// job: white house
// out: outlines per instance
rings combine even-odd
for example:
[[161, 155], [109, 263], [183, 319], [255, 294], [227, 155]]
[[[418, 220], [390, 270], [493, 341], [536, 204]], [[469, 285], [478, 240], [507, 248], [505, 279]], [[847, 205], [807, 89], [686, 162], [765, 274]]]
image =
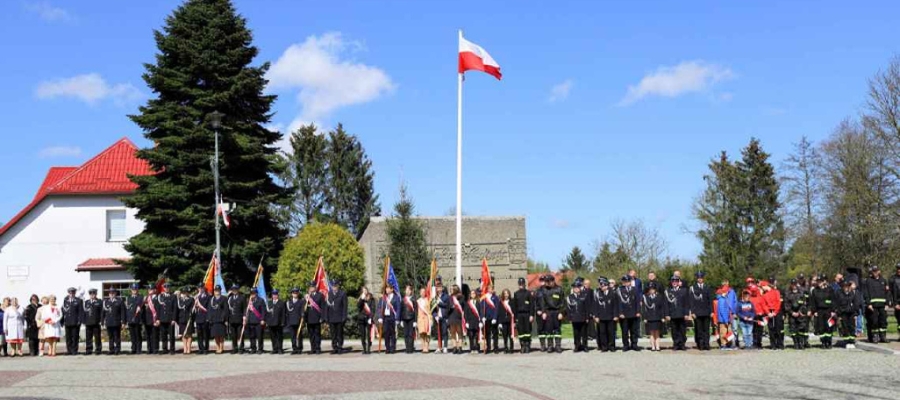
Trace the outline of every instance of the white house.
[[64, 296], [68, 287], [75, 287], [86, 292], [90, 287], [105, 291], [112, 287], [123, 288], [133, 281], [132, 276], [113, 260], [129, 258], [123, 246], [129, 238], [143, 230], [143, 223], [135, 218], [136, 210], [125, 207], [120, 198], [134, 192], [137, 186], [128, 179], [128, 175], [144, 175], [152, 173], [149, 164], [135, 156], [137, 148], [128, 138], [123, 138], [82, 165], [75, 167], [51, 167], [33, 200], [0, 229], [0, 296], [16, 296], [23, 304], [31, 294]]

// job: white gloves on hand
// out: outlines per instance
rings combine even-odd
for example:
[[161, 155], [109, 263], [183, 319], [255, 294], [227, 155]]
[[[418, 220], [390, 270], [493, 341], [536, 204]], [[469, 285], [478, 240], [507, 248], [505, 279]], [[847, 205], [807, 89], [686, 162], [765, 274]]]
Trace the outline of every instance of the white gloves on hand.
[[496, 319], [492, 319], [492, 323], [491, 321], [492, 324], [497, 324], [497, 320]]
[[378, 321], [379, 324], [383, 324], [383, 319], [381, 318], [379, 318]]

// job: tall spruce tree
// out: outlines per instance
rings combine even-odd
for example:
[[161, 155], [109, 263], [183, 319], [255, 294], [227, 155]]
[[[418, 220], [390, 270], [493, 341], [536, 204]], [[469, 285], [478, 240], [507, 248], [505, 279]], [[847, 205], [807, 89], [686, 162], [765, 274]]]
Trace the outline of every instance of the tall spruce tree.
[[329, 133], [327, 169], [328, 170], [329, 188], [326, 198], [330, 211], [331, 220], [345, 227], [358, 238], [362, 235], [371, 217], [380, 215], [380, 204], [374, 190], [374, 174], [371, 161], [367, 157], [363, 148], [356, 136], [348, 134], [344, 129], [341, 123]]
[[400, 196], [394, 207], [393, 215], [387, 221], [388, 254], [397, 276], [398, 282], [402, 285], [410, 284], [414, 287], [420, 287], [426, 284], [430, 271], [430, 260], [427, 247], [426, 234], [424, 226], [422, 222], [414, 218], [414, 204], [408, 193], [406, 183], [400, 185]]
[[770, 155], [763, 150], [758, 139], [753, 138], [746, 148], [742, 149], [742, 158], [738, 165], [745, 186], [741, 190], [742, 197], [741, 210], [743, 241], [746, 247], [747, 256], [744, 271], [748, 274], [754, 274], [767, 277], [772, 274], [782, 273], [785, 263], [784, 254], [786, 237], [779, 196], [780, 185], [775, 175], [775, 169], [769, 160]]
[[589, 272], [590, 266], [589, 260], [578, 246], [574, 246], [563, 261], [561, 271], [572, 271], [577, 274], [581, 274]]
[[314, 124], [302, 126], [291, 134], [290, 141], [292, 152], [283, 157], [286, 167], [282, 177], [284, 181], [293, 185], [295, 192], [286, 220], [288, 230], [292, 233], [296, 233], [306, 224], [322, 216], [327, 210], [326, 196], [328, 189], [327, 164], [327, 158], [328, 138], [320, 132]]
[[226, 201], [237, 205], [231, 213], [232, 227], [223, 233], [222, 271], [227, 282], [251, 284], [256, 264], [262, 259], [269, 272], [273, 271], [286, 232], [278, 226], [271, 204], [286, 204], [290, 192], [274, 183], [272, 176], [280, 172], [275, 163], [276, 143], [282, 136], [263, 127], [270, 121], [270, 108], [276, 96], [263, 95], [268, 64], [251, 65], [259, 50], [251, 44], [252, 36], [245, 19], [238, 15], [229, 0], [188, 0], [168, 17], [162, 31], [154, 32], [158, 50], [155, 63], [147, 64], [143, 78], [156, 95], [131, 118], [155, 145], [140, 150], [137, 155], [151, 164], [156, 174], [131, 178], [139, 186], [134, 195], [125, 199], [126, 206], [138, 208], [137, 217], [146, 224], [143, 232], [133, 237], [125, 247], [133, 256], [125, 265], [140, 280], [153, 280], [166, 269], [170, 278], [179, 283], [196, 283], [201, 280], [215, 248], [214, 221], [215, 210], [213, 176], [210, 166], [214, 147], [214, 133], [208, 116], [215, 110], [223, 113], [220, 130], [220, 187]]

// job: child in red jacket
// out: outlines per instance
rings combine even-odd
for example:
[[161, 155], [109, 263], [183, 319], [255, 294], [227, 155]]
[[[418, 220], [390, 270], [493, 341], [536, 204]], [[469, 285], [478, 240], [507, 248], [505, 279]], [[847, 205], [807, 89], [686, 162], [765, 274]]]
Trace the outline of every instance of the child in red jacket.
[[[764, 329], [766, 325], [766, 318], [769, 312], [766, 302], [758, 286], [752, 285], [747, 288], [751, 295], [749, 300], [753, 305], [756, 317], [753, 329], [753, 340], [752, 347], [758, 349], [762, 349], [762, 337]], [[747, 347], [749, 344], [745, 344]]]

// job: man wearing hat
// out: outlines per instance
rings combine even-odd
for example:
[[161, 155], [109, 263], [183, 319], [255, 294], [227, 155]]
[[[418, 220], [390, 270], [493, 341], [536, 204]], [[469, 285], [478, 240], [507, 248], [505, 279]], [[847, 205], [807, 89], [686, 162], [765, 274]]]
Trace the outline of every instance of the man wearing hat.
[[224, 352], [224, 343], [227, 332], [229, 314], [227, 302], [227, 298], [222, 295], [222, 287], [216, 284], [213, 288], [213, 293], [209, 301], [209, 313], [208, 318], [210, 335], [214, 340], [216, 347], [215, 354], [221, 354]]
[[228, 321], [232, 342], [232, 355], [244, 352], [244, 341], [241, 333], [243, 326], [244, 318], [247, 312], [247, 305], [245, 297], [239, 291], [239, 285], [233, 284], [230, 288], [230, 292], [227, 297], [226, 302], [228, 309]]
[[688, 299], [688, 295], [687, 290], [682, 287], [682, 281], [680, 277], [673, 275], [670, 279], [670, 286], [664, 291], [664, 296], [667, 303], [668, 313], [667, 319], [671, 325], [673, 344], [673, 350], [682, 351], [686, 351], [686, 318], [689, 314]]
[[101, 326], [103, 314], [103, 304], [101, 300], [97, 298], [97, 289], [93, 288], [89, 290], [89, 299], [85, 300], [83, 304], [84, 310], [84, 319], [86, 338], [86, 350], [85, 355], [95, 354], [100, 355], [102, 350], [101, 343]]
[[791, 279], [789, 289], [785, 296], [784, 303], [784, 307], [789, 320], [789, 327], [794, 345], [794, 349], [800, 350], [805, 348], [808, 341], [807, 333], [808, 327], [808, 318], [810, 314], [807, 302], [807, 296], [801, 289], [797, 279]]
[[108, 336], [108, 354], [113, 355], [119, 355], [121, 352], [121, 327], [126, 321], [126, 308], [124, 302], [119, 296], [119, 290], [112, 287], [109, 291], [109, 297], [103, 301], [103, 320], [107, 330]]
[[170, 293], [171, 284], [167, 282], [163, 284], [163, 292], [156, 296], [156, 301], [155, 305], [159, 323], [158, 328], [161, 345], [161, 354], [175, 354], [175, 330], [177, 311], [176, 299], [174, 295]]
[[194, 318], [196, 326], [198, 350], [199, 354], [203, 355], [208, 354], [209, 350], [210, 332], [210, 324], [209, 313], [212, 296], [208, 293], [205, 285], [201, 284], [197, 289], [195, 312]]
[[[572, 325], [574, 337], [574, 347], [573, 352], [587, 352], [587, 322], [590, 318], [588, 308], [587, 297], [583, 290], [583, 280], [578, 277], [573, 284], [571, 291], [566, 300], [566, 311], [568, 318]], [[561, 347], [556, 350], [561, 353]]]
[[84, 315], [83, 300], [76, 296], [76, 290], [73, 286], [67, 289], [68, 294], [63, 302], [62, 309], [62, 319], [61, 323], [65, 328], [66, 343], [68, 355], [77, 355], [78, 351], [80, 330], [84, 319]]
[[621, 284], [617, 291], [618, 303], [618, 315], [622, 333], [623, 350], [628, 351], [633, 350], [640, 351], [638, 344], [640, 333], [640, 323], [641, 309], [640, 298], [643, 295], [633, 286], [634, 280], [630, 275], [626, 275], [621, 278]]
[[147, 342], [147, 354], [157, 354], [159, 349], [159, 323], [158, 314], [156, 306], [157, 302], [156, 297], [157, 297], [155, 285], [151, 284], [147, 286], [148, 294], [143, 300], [143, 322], [145, 330], [145, 338]]
[[896, 270], [895, 275], [891, 276], [889, 280], [889, 283], [891, 298], [890, 304], [892, 304], [894, 309], [894, 313], [897, 324], [898, 333], [900, 333], [900, 262], [896, 266]]
[[887, 328], [887, 319], [885, 307], [888, 305], [888, 298], [890, 289], [886, 280], [881, 276], [881, 272], [879, 266], [872, 266], [870, 269], [870, 276], [862, 284], [862, 290], [866, 308], [865, 311], [868, 340], [872, 343], [887, 342], [886, 336]]
[[689, 304], [690, 316], [694, 323], [695, 335], [695, 340], [697, 348], [702, 351], [706, 351], [710, 350], [710, 335], [711, 317], [713, 309], [712, 303], [713, 297], [711, 288], [705, 284], [705, 274], [702, 270], [695, 273], [696, 283], [690, 287], [688, 300]]
[[326, 300], [326, 311], [327, 321], [329, 324], [332, 341], [331, 340], [332, 349], [331, 354], [340, 354], [343, 352], [344, 334], [344, 326], [347, 319], [348, 311], [347, 297], [346, 293], [342, 290], [340, 281], [336, 279], [331, 282], [331, 290]]
[[438, 336], [438, 350], [443, 353], [447, 353], [449, 340], [448, 323], [447, 318], [450, 314], [451, 298], [442, 282], [442, 278], [439, 274], [435, 279], [435, 286], [437, 305], [434, 309], [433, 313], [437, 326], [435, 330]]
[[561, 342], [561, 321], [563, 316], [561, 313], [565, 303], [565, 295], [560, 287], [556, 283], [553, 275], [548, 275], [548, 287], [545, 291], [541, 303], [541, 314], [542, 322], [547, 339], [548, 351], [562, 353]]
[[277, 289], [271, 290], [271, 300], [267, 303], [266, 324], [269, 331], [272, 344], [272, 354], [284, 354], [283, 343], [283, 334], [286, 311], [286, 305], [285, 301], [281, 300]]
[[289, 328], [291, 335], [292, 349], [291, 354], [302, 354], [303, 348], [303, 340], [300, 331], [300, 323], [306, 307], [306, 299], [300, 297], [300, 289], [296, 287], [291, 289], [291, 297], [285, 303], [285, 321]]
[[548, 279], [553, 277], [549, 274], [545, 274], [540, 277], [541, 286], [536, 289], [534, 293], [536, 312], [536, 317], [538, 318], [537, 327], [541, 350], [543, 352], [547, 352], [547, 347], [546, 343], [548, 336], [546, 329], [546, 324], [544, 323], [543, 310], [543, 305], [545, 294], [549, 288], [549, 283]]
[[834, 290], [829, 285], [825, 275], [819, 274], [818, 287], [814, 288], [811, 295], [811, 308], [813, 313], [815, 334], [819, 337], [823, 349], [830, 349], [832, 346], [832, 339], [834, 328], [832, 317], [835, 316], [835, 308], [836, 302]]
[[143, 297], [139, 292], [140, 285], [136, 282], [131, 284], [130, 289], [130, 294], [125, 300], [126, 323], [128, 324], [131, 346], [130, 353], [133, 355], [142, 353], [142, 333], [143, 317], [142, 313]]
[[512, 301], [512, 307], [515, 311], [515, 327], [520, 345], [520, 349], [522, 353], [530, 353], [532, 326], [534, 319], [535, 304], [533, 295], [526, 287], [527, 283], [525, 278], [518, 278], [519, 289], [514, 293]]
[[617, 294], [610, 288], [609, 281], [606, 277], [598, 277], [598, 288], [592, 293], [588, 294], [594, 297], [591, 302], [591, 309], [590, 313], [597, 325], [597, 344], [599, 351], [604, 352], [615, 351], [616, 347], [614, 333], [616, 329], [616, 323], [618, 320], [618, 311]]
[[258, 287], [252, 287], [249, 294], [248, 304], [245, 319], [246, 324], [244, 328], [246, 334], [250, 341], [250, 354], [264, 354], [264, 343], [263, 330], [265, 326], [267, 309], [265, 301], [258, 296]]
[[325, 298], [323, 294], [317, 290], [315, 281], [310, 281], [306, 301], [307, 305], [306, 310], [306, 319], [307, 327], [310, 338], [310, 345], [311, 349], [310, 354], [321, 354], [321, 324], [327, 321], [325, 309]]
[[839, 319], [839, 334], [846, 348], [851, 349], [855, 348], [855, 321], [859, 308], [857, 295], [853, 289], [854, 283], [848, 279], [842, 282], [841, 289], [836, 294], [836, 305], [835, 310]]

